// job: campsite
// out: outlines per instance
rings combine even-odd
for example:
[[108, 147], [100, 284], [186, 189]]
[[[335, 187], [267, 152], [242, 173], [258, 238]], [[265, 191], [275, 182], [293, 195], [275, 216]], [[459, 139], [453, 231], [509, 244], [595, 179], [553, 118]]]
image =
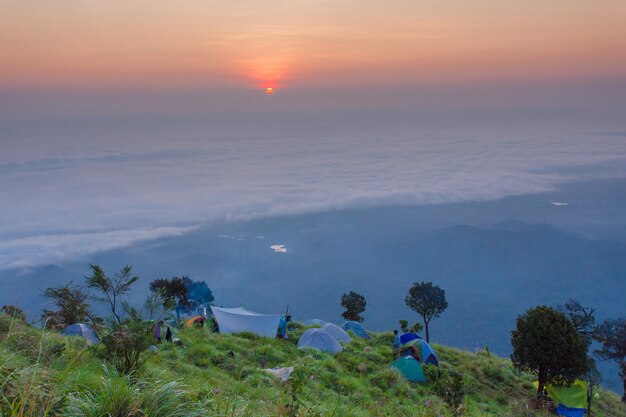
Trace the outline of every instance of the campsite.
[[[345, 322], [341, 326], [319, 320], [307, 325], [289, 320], [287, 335], [281, 335], [281, 314], [262, 314], [242, 308], [212, 308], [221, 332], [212, 331], [211, 326], [184, 325], [198, 317], [182, 318], [179, 325], [171, 322], [176, 343], [156, 343], [144, 354], [146, 359], [140, 370], [126, 375], [117, 371], [95, 354], [98, 344], [87, 325], [74, 325], [61, 332], [41, 330], [5, 314], [0, 315], [0, 351], [2, 355], [3, 399], [13, 398], [9, 415], [84, 416], [228, 416], [237, 417], [302, 416], [482, 416], [554, 416], [554, 410], [528, 408], [535, 390], [533, 373], [516, 371], [509, 359], [500, 358], [485, 350], [468, 352], [436, 344], [428, 344], [417, 334], [403, 334], [402, 357], [394, 361], [391, 347], [393, 334], [369, 332], [358, 323]], [[624, 408], [616, 394], [600, 389], [594, 402], [593, 416], [612, 417], [624, 415]], [[34, 404], [45, 412], [24, 412]], [[121, 411], [115, 415], [106, 413], [114, 407]], [[37, 381], [32, 386], [25, 381]]]

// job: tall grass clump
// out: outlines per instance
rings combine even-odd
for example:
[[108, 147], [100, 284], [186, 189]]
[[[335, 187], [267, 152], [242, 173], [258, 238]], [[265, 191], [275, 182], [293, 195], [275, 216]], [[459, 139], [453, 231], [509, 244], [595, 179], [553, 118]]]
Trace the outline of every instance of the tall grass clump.
[[171, 417], [199, 417], [207, 414], [201, 403], [192, 400], [179, 382], [175, 381], [164, 383], [160, 381], [140, 381], [133, 383], [132, 375], [123, 375], [104, 367], [104, 374], [101, 378], [100, 383], [94, 388], [68, 394], [68, 404], [64, 414], [69, 417], [143, 417], [148, 416]]

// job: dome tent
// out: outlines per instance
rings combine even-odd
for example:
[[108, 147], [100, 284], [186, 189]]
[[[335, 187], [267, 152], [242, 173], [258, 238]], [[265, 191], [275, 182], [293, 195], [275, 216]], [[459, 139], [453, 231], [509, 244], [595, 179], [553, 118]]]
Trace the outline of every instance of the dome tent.
[[314, 328], [306, 331], [302, 334], [298, 342], [297, 348], [304, 348], [308, 347], [333, 354], [341, 352], [342, 348], [340, 344], [333, 336], [323, 329]]
[[304, 321], [302, 324], [306, 326], [318, 325], [321, 326], [327, 323], [323, 320], [314, 318]]
[[409, 355], [396, 359], [392, 364], [391, 367], [396, 369], [408, 380], [412, 382], [424, 383], [427, 380], [424, 374], [423, 369], [421, 365], [416, 359]]
[[419, 360], [423, 364], [429, 364], [439, 367], [439, 362], [436, 353], [428, 343], [422, 339], [413, 339], [406, 343], [401, 346], [400, 351], [404, 354], [415, 354]]
[[224, 308], [211, 306], [214, 315], [218, 325], [220, 333], [226, 334], [230, 333], [251, 332], [258, 335], [268, 337], [275, 338], [280, 322], [281, 315], [277, 314], [262, 314], [247, 310], [243, 307], [235, 308]]
[[343, 323], [342, 327], [344, 331], [349, 332], [347, 331], [351, 331], [357, 336], [365, 339], [369, 339], [371, 338], [367, 332], [361, 325], [360, 323], [353, 321], [347, 321]]
[[332, 323], [326, 323], [320, 328], [327, 332], [340, 343], [348, 343], [351, 341], [351, 337], [342, 329], [338, 326]]
[[420, 336], [415, 333], [405, 333], [400, 336], [401, 345], [402, 344], [404, 344], [412, 340], [418, 339], [422, 339]]
[[63, 329], [61, 333], [66, 336], [76, 336], [81, 337], [87, 340], [91, 344], [95, 344], [99, 343], [99, 339], [94, 330], [85, 324], [81, 323], [75, 323]]

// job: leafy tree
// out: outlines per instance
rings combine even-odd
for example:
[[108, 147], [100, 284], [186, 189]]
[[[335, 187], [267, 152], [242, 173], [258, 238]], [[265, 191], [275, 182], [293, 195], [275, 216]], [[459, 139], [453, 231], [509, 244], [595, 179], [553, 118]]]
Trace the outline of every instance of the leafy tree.
[[360, 314], [365, 310], [366, 306], [366, 301], [364, 296], [360, 294], [353, 291], [348, 292], [350, 293], [343, 293], [341, 300], [341, 306], [345, 308], [345, 310], [342, 314], [343, 318], [350, 321], [363, 322], [364, 318]]
[[538, 373], [538, 384], [537, 397], [541, 400], [544, 388], [548, 384], [568, 384], [580, 377], [588, 370], [588, 363], [587, 354], [588, 344], [579, 334], [575, 327], [565, 314], [546, 306], [538, 306], [519, 316], [516, 321], [516, 329], [512, 331], [512, 343], [513, 351], [511, 358], [515, 367], [522, 370], [528, 370]]
[[174, 277], [170, 279], [160, 278], [155, 280], [150, 283], [150, 288], [152, 292], [161, 294], [166, 301], [173, 302], [176, 306], [177, 317], [180, 317], [180, 312], [188, 312], [203, 304], [209, 304], [214, 301], [214, 296], [205, 281], [193, 281], [186, 275], [181, 277]]
[[44, 309], [42, 313], [42, 320], [47, 323], [47, 327], [54, 329], [61, 329], [71, 324], [84, 322], [91, 318], [89, 310], [90, 306], [88, 302], [89, 296], [88, 292], [70, 282], [63, 286], [47, 288], [44, 292], [44, 296], [50, 300], [57, 310], [52, 310]]
[[2, 307], [2, 311], [6, 314], [17, 320], [21, 321], [26, 322], [26, 315], [24, 311], [20, 308], [16, 306], [12, 305], [5, 305]]
[[155, 280], [150, 283], [150, 290], [154, 293], [160, 294], [166, 302], [174, 303], [176, 306], [176, 310], [177, 318], [180, 318], [180, 311], [187, 312], [189, 309], [188, 289], [185, 283], [184, 277], [174, 277], [170, 279], [160, 278]]
[[603, 360], [613, 360], [618, 363], [620, 369], [619, 374], [622, 379], [624, 389], [624, 393], [622, 397], [622, 402], [626, 403], [626, 319], [620, 318], [621, 319], [606, 320], [595, 329], [594, 334], [594, 339], [602, 344], [601, 349], [596, 350], [595, 354]]
[[431, 320], [440, 316], [443, 311], [448, 307], [448, 303], [445, 297], [445, 291], [438, 286], [432, 284], [432, 282], [416, 282], [409, 290], [409, 292], [405, 299], [406, 305], [423, 317], [425, 329], [426, 341], [429, 342], [429, 324]]
[[132, 274], [132, 270], [131, 266], [127, 265], [119, 272], [112, 277], [107, 276], [103, 269], [99, 265], [89, 264], [92, 274], [86, 278], [86, 283], [89, 288], [97, 290], [100, 294], [94, 297], [97, 300], [106, 304], [117, 324], [121, 324], [124, 318], [125, 310], [123, 299], [128, 293], [131, 287], [140, 277]]
[[416, 333], [416, 334], [422, 331], [424, 326], [420, 325], [422, 324], [417, 322], [410, 326], [409, 325], [408, 321], [400, 318], [399, 323], [400, 329], [405, 333]]

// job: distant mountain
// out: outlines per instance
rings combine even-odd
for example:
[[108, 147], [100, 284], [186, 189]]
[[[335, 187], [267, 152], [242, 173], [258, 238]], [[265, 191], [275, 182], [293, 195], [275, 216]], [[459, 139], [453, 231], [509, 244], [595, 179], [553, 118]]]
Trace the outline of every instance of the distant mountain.
[[8, 304], [13, 305], [17, 305], [23, 308], [27, 311], [29, 320], [33, 320], [37, 318], [47, 302], [41, 293], [47, 288], [54, 286], [62, 285], [71, 281], [78, 282], [82, 282], [82, 276], [59, 266], [55, 265], [47, 265], [39, 268], [26, 270], [14, 269], [10, 270], [0, 271], [0, 281], [2, 284], [2, 290], [0, 293], [0, 303], [4, 305]]
[[[216, 304], [228, 306], [244, 305], [265, 312], [280, 312], [289, 305], [296, 319], [318, 318], [341, 322], [340, 295], [352, 289], [364, 294], [367, 300], [365, 326], [379, 331], [397, 327], [398, 319], [419, 320], [418, 316], [404, 305], [404, 299], [413, 281], [432, 281], [446, 290], [450, 308], [430, 327], [434, 341], [470, 349], [487, 346], [503, 356], [510, 352], [510, 332], [514, 327], [516, 317], [530, 307], [540, 304], [554, 305], [575, 298], [598, 309], [599, 318], [625, 315], [623, 297], [626, 292], [626, 245], [618, 242], [587, 239], [547, 224], [532, 224], [511, 220], [487, 226], [461, 225], [428, 229], [417, 216], [395, 217], [382, 210], [376, 215], [365, 215], [353, 212], [285, 217], [222, 225], [125, 249], [94, 255], [89, 261], [103, 265], [112, 274], [128, 262], [142, 278], [134, 293], [135, 301], [145, 296], [149, 280], [183, 274], [206, 280], [216, 296]], [[34, 313], [42, 308], [41, 291], [47, 287], [81, 279], [88, 262], [57, 266], [51, 265], [26, 273], [4, 271], [0, 277], [5, 289], [0, 296], [1, 303], [19, 302]], [[285, 245], [287, 253], [276, 253], [271, 245]]]

